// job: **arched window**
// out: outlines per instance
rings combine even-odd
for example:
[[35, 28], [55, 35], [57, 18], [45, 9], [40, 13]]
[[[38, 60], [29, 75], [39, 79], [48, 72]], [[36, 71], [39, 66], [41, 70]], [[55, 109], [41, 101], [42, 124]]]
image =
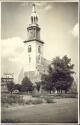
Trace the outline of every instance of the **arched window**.
[[36, 24], [38, 21], [38, 17], [36, 15]]
[[31, 52], [31, 45], [29, 45], [28, 48], [28, 52]]
[[35, 16], [34, 18], [34, 24], [35, 22]]
[[31, 57], [29, 55], [29, 64], [31, 61]]
[[31, 15], [31, 23], [33, 23], [33, 17]]
[[38, 55], [38, 63], [40, 63], [40, 55]]
[[38, 57], [39, 61], [40, 59], [40, 54]]
[[38, 46], [38, 53], [41, 53], [41, 48], [42, 47]]

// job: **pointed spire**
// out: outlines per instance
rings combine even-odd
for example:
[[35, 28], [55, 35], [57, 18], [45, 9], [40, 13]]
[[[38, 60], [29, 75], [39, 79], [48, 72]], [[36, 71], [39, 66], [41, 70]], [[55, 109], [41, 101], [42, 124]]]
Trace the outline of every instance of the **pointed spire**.
[[35, 6], [34, 2], [33, 5], [32, 12], [35, 13], [36, 13]]
[[38, 18], [35, 7], [35, 4], [33, 2], [32, 9], [31, 20], [31, 24], [37, 24], [38, 22]]

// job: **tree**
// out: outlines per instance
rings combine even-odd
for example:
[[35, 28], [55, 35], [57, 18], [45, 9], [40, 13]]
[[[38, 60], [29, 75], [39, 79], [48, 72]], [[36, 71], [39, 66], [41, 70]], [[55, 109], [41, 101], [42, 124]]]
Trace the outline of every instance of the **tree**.
[[42, 88], [50, 92], [51, 95], [51, 91], [55, 90], [54, 89], [54, 82], [53, 84], [52, 79], [50, 75], [43, 74], [41, 80], [42, 78], [42, 85], [43, 87]]
[[36, 82], [36, 86], [38, 93], [40, 91], [41, 85], [42, 83], [39, 81], [40, 82]]
[[19, 90], [20, 93], [21, 91], [22, 85], [20, 84], [15, 84], [15, 90]]
[[33, 84], [32, 83], [27, 76], [23, 78], [22, 83], [22, 91], [27, 92], [25, 91], [29, 92], [27, 91], [32, 91], [33, 89]]
[[12, 93], [15, 87], [15, 83], [12, 81], [11, 81], [7, 83], [7, 87], [9, 92]]
[[73, 93], [77, 94], [78, 90], [77, 84], [75, 80], [74, 81], [70, 89], [70, 92]]
[[71, 75], [75, 72], [73, 72], [74, 65], [72, 64], [71, 63], [71, 59], [66, 56], [65, 56], [62, 58], [58, 57], [54, 58], [52, 62], [49, 66], [48, 69], [49, 69], [48, 72], [50, 74], [46, 75], [43, 75], [42, 77], [43, 83], [46, 83], [44, 84], [47, 89], [48, 90], [52, 91], [54, 88], [55, 87], [57, 91], [57, 92], [62, 93], [62, 90], [66, 91], [64, 92], [66, 93], [71, 86], [74, 80], [73, 76]]
[[51, 74], [52, 78], [52, 82], [53, 82], [55, 87], [57, 91], [62, 93], [62, 90], [65, 90], [65, 94], [71, 86], [73, 82], [74, 79], [72, 75], [74, 73], [73, 68], [74, 68], [74, 64], [71, 64], [71, 59], [66, 56], [62, 57], [64, 58], [57, 57], [54, 59], [53, 60], [49, 68], [49, 73]]

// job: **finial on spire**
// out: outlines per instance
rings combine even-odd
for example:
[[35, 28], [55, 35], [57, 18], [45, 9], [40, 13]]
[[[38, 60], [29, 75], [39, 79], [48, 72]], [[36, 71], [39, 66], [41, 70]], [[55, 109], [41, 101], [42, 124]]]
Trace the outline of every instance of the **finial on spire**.
[[35, 7], [35, 3], [33, 3], [33, 5], [32, 12], [35, 13], [36, 12]]
[[32, 4], [32, 9], [31, 20], [31, 24], [37, 24], [38, 22], [38, 18], [35, 7], [35, 3]]

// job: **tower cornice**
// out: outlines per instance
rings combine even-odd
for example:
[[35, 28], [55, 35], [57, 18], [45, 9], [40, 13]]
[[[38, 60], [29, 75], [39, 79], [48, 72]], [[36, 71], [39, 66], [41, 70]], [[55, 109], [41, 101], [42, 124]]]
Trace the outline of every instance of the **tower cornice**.
[[29, 25], [31, 26], [27, 27], [27, 30], [31, 30], [32, 28], [36, 28], [38, 30], [42, 29], [37, 25]]
[[44, 42], [40, 40], [36, 39], [31, 39], [33, 40], [25, 40], [24, 43], [35, 41], [39, 42], [40, 43], [44, 44]]

